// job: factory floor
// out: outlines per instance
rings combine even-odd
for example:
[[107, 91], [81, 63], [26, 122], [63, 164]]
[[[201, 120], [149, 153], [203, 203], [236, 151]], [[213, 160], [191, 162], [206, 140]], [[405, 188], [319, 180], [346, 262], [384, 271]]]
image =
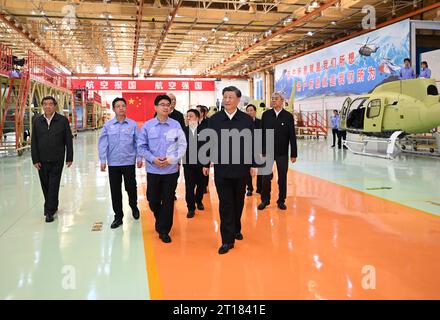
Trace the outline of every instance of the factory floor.
[[0, 254], [1, 258], [0, 299], [440, 299], [440, 187], [440, 159], [425, 157], [403, 156], [390, 160], [353, 155], [349, 151], [330, 148], [330, 140], [298, 140], [299, 158], [288, 174], [287, 212], [276, 208], [277, 186], [274, 178], [271, 205], [263, 211], [256, 210], [260, 200], [256, 193], [246, 199], [242, 222], [244, 239], [225, 255], [218, 255], [217, 250], [220, 245], [218, 199], [211, 173], [209, 191], [204, 198], [205, 211], [197, 211], [193, 219], [186, 218], [183, 173], [179, 177], [171, 244], [163, 244], [154, 231], [154, 218], [145, 200], [146, 182], [145, 168], [137, 169], [140, 220], [134, 221], [124, 193], [124, 225], [116, 230], [109, 229], [113, 218], [107, 173], [100, 172], [97, 151], [99, 131], [79, 133], [74, 141], [75, 155], [73, 167], [64, 169], [61, 183], [59, 211], [53, 223], [44, 223], [43, 198], [36, 169], [32, 165], [28, 151], [21, 157], [0, 158]]

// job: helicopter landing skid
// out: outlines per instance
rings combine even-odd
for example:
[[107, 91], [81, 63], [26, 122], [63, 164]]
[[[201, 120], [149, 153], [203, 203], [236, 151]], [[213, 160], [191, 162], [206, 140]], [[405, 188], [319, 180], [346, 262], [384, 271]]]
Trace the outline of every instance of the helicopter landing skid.
[[403, 132], [401, 131], [396, 131], [388, 138], [381, 138], [361, 136], [359, 141], [348, 140], [344, 141], [344, 145], [348, 148], [348, 150], [354, 154], [383, 158], [393, 160], [401, 150], [396, 147], [396, 143], [400, 134]]

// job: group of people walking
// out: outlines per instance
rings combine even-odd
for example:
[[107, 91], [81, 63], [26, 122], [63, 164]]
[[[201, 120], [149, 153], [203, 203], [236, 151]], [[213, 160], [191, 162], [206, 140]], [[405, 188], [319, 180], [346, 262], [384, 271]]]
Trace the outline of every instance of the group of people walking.
[[[238, 109], [241, 97], [240, 89], [231, 86], [223, 89], [223, 109], [207, 119], [208, 108], [201, 105], [187, 111], [185, 123], [183, 114], [175, 109], [176, 97], [171, 94], [156, 96], [154, 103], [156, 113], [154, 118], [144, 123], [139, 131], [136, 122], [126, 117], [127, 103], [123, 98], [117, 98], [111, 103], [116, 116], [103, 126], [98, 145], [101, 171], [108, 171], [114, 218], [110, 228], [117, 228], [123, 224], [122, 180], [128, 196], [133, 218], [139, 220], [140, 213], [137, 196], [136, 167], [140, 168], [145, 164], [147, 175], [147, 200], [155, 218], [155, 229], [164, 244], [172, 241], [170, 234], [172, 229], [177, 186], [181, 165], [185, 179], [185, 198], [187, 206], [187, 218], [193, 218], [197, 210], [204, 210], [203, 197], [207, 190], [210, 167], [214, 167], [214, 181], [219, 199], [220, 229], [222, 244], [218, 250], [218, 254], [224, 254], [234, 247], [235, 240], [243, 240], [241, 221], [245, 196], [251, 196], [253, 191], [252, 177], [257, 175], [256, 191], [261, 194], [261, 202], [258, 206], [259, 211], [265, 209], [270, 203], [272, 173], [263, 172], [255, 158], [270, 158], [277, 164], [279, 193], [277, 204], [279, 209], [286, 210], [287, 174], [289, 161], [295, 164], [297, 152], [294, 120], [292, 114], [283, 109], [285, 99], [282, 93], [274, 93], [271, 100], [272, 108], [264, 112], [261, 120], [256, 118], [256, 106], [246, 105], [246, 113]], [[52, 222], [58, 207], [58, 191], [64, 159], [69, 167], [73, 160], [72, 137], [67, 119], [55, 112], [56, 102], [53, 97], [45, 97], [42, 102], [44, 113], [33, 123], [32, 148], [32, 161], [38, 170], [45, 199], [45, 210], [46, 222]], [[261, 130], [264, 138], [266, 131], [273, 130], [274, 141], [262, 140], [262, 154], [255, 155], [254, 141], [247, 142], [240, 134], [248, 131], [254, 133], [256, 129]], [[274, 154], [265, 151], [267, 144], [273, 144]], [[207, 161], [198, 156], [207, 150]], [[245, 154], [253, 154], [251, 161], [245, 159]], [[222, 154], [216, 156], [212, 150], [222, 150]], [[238, 134], [224, 135], [225, 131]]]

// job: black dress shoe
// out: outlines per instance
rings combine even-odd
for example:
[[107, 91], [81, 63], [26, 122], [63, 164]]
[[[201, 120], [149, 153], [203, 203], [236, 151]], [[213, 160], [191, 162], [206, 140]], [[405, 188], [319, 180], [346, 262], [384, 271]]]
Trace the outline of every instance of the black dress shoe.
[[203, 210], [205, 209], [203, 203], [199, 202], [201, 203], [197, 203], [196, 205], [198, 210], [204, 211]]
[[261, 202], [258, 206], [257, 208], [258, 210], [262, 210], [266, 208], [267, 205], [268, 207], [269, 203], [265, 202]]
[[250, 191], [247, 191], [246, 196], [252, 196], [252, 191], [248, 190]]
[[111, 229], [114, 229], [119, 227], [119, 226], [123, 224], [122, 220], [116, 219], [115, 219], [111, 225]]
[[132, 214], [134, 219], [137, 220], [139, 219], [140, 215], [140, 213], [138, 209], [137, 208], [134, 210], [132, 210]]
[[220, 254], [224, 254], [228, 252], [228, 251], [234, 247], [234, 244], [224, 244], [219, 248], [218, 253]]
[[171, 238], [168, 234], [159, 234], [159, 238], [163, 241], [162, 242], [166, 243], [170, 243], [172, 241]]
[[257, 194], [261, 194], [261, 190], [257, 189], [256, 192]]
[[193, 218], [195, 214], [195, 210], [189, 210], [187, 214], [187, 218]]
[[331, 148], [334, 148], [335, 146], [336, 145], [332, 145]]
[[52, 214], [47, 214], [45, 220], [45, 222], [49, 223], [54, 221], [54, 218]]
[[287, 207], [284, 202], [280, 202], [279, 204], [278, 202], [278, 208], [282, 210], [286, 210], [287, 208]]
[[243, 236], [242, 233], [238, 233], [235, 235], [235, 239], [238, 240], [243, 240]]

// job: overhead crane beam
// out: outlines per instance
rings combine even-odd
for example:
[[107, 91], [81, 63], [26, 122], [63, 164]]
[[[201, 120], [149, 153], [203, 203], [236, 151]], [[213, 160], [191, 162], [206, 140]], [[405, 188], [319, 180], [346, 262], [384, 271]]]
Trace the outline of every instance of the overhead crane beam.
[[138, 53], [139, 43], [140, 33], [142, 24], [144, 0], [138, 0], [138, 5], [136, 19], [135, 31], [135, 35], [133, 53], [132, 74], [134, 77], [136, 66]]
[[170, 16], [169, 20], [166, 24], [165, 28], [162, 32], [161, 36], [154, 52], [153, 56], [150, 61], [149, 65], [147, 69], [147, 73], [150, 73], [150, 71], [158, 55], [167, 34], [174, 20], [178, 10], [182, 4], [184, 0], [179, 0], [173, 10]]

